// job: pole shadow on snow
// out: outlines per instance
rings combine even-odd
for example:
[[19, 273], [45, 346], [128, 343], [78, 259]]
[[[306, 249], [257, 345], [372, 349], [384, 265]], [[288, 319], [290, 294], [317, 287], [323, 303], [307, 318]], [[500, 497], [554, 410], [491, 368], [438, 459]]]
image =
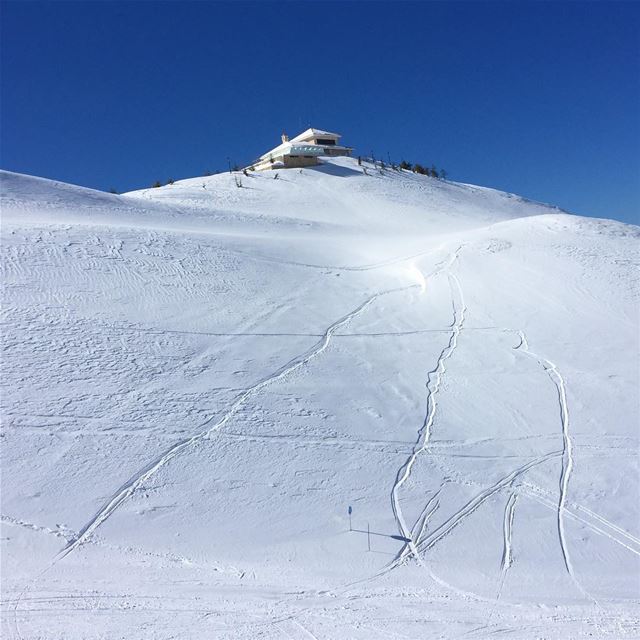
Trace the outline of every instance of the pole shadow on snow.
[[410, 542], [410, 540], [400, 535], [387, 534], [371, 531], [355, 529], [350, 530], [353, 532], [367, 534], [373, 536], [377, 536], [390, 538], [398, 541], [406, 543]]

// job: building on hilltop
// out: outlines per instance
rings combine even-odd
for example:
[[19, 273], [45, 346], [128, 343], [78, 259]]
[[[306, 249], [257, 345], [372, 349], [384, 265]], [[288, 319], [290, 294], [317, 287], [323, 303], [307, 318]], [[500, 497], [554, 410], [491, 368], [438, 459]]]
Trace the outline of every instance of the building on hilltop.
[[255, 170], [266, 170], [270, 169], [303, 167], [317, 165], [319, 156], [350, 156], [352, 148], [339, 145], [340, 134], [310, 128], [290, 140], [286, 133], [282, 134], [282, 143], [263, 155], [252, 165]]

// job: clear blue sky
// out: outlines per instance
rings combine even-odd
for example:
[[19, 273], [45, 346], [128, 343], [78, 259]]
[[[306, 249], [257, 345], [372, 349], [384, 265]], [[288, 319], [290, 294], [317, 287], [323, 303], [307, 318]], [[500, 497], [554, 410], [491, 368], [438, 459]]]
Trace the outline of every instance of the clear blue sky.
[[315, 2], [2, 2], [1, 167], [101, 189], [129, 190], [150, 185], [154, 180], [178, 179], [225, 168], [227, 155], [240, 164], [275, 146], [283, 129], [293, 135], [309, 125], [339, 131], [358, 152], [443, 166], [453, 179], [503, 189], [587, 215], [640, 222], [640, 3], [632, 2]]

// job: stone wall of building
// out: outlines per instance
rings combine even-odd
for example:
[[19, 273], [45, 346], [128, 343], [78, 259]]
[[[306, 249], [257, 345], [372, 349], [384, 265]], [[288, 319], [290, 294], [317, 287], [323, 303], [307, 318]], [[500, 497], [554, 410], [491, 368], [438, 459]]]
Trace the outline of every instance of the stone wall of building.
[[298, 167], [313, 166], [318, 164], [318, 160], [317, 156], [295, 156], [287, 155], [282, 158], [286, 168], [293, 168]]

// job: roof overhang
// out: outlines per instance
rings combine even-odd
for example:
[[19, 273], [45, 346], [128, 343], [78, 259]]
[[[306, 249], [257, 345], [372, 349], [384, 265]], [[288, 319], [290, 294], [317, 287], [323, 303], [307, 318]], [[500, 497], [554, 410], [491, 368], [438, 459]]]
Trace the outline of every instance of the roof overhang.
[[313, 155], [315, 156], [324, 154], [324, 147], [320, 145], [299, 143], [287, 142], [276, 147], [270, 151], [264, 154], [260, 158], [261, 160], [265, 160], [271, 157], [280, 157], [290, 155]]
[[291, 139], [291, 142], [300, 142], [311, 139], [321, 137], [337, 139], [343, 137], [339, 134], [325, 131], [312, 128], [310, 128], [305, 131]]

